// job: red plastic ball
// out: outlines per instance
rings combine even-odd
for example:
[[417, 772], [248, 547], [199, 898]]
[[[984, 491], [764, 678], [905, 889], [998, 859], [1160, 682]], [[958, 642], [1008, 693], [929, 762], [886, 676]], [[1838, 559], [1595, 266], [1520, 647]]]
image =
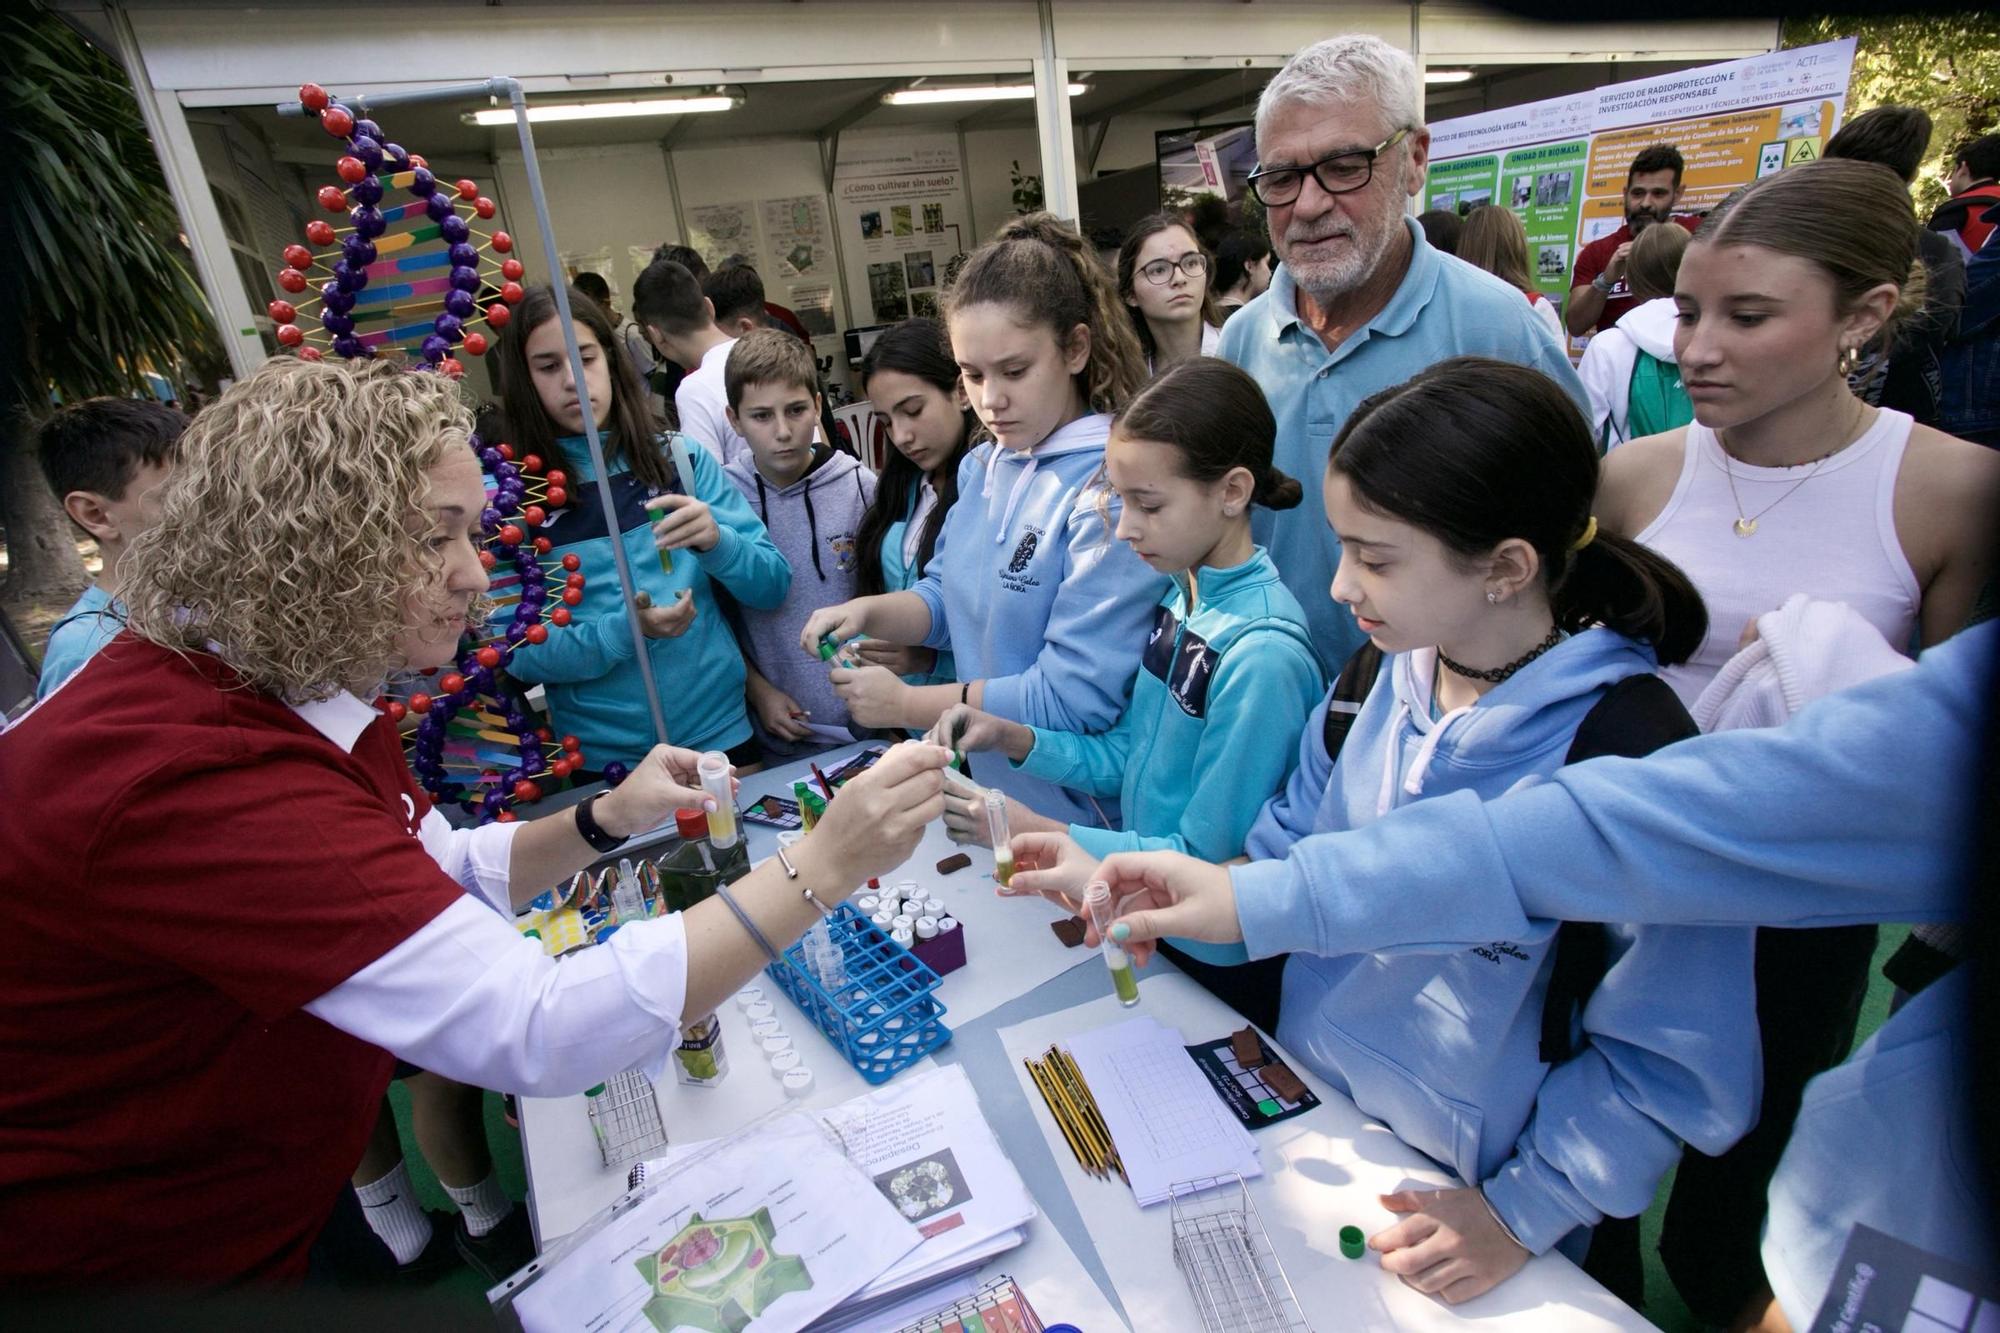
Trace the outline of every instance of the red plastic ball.
[[330, 96], [322, 86], [309, 82], [301, 85], [298, 93], [299, 101], [306, 110], [316, 112], [325, 110], [330, 103]]
[[553, 732], [547, 725], [536, 727], [536, 734], [539, 739], [545, 743], [553, 740]]
[[300, 270], [307, 270], [312, 262], [312, 253], [304, 246], [293, 243], [286, 246], [282, 253], [282, 257], [287, 266]]
[[427, 169], [428, 165], [427, 159], [418, 154], [412, 153], [408, 155], [408, 161], [412, 169], [420, 168]]
[[488, 339], [482, 334], [473, 332], [465, 335], [463, 343], [464, 350], [469, 354], [475, 356], [483, 355], [488, 347]]
[[561, 600], [568, 606], [577, 606], [584, 596], [582, 588], [572, 587], [567, 587], [561, 595]]
[[452, 672], [443, 676], [439, 681], [439, 689], [446, 694], [455, 695], [463, 691], [466, 685], [466, 679], [461, 673]]
[[351, 111], [344, 106], [336, 103], [325, 108], [320, 114], [320, 124], [328, 133], [337, 137], [345, 137], [354, 130], [354, 117]]
[[489, 669], [494, 669], [500, 667], [502, 660], [502, 654], [498, 648], [489, 645], [479, 649], [475, 657], [480, 665]]
[[365, 163], [352, 155], [340, 157], [336, 164], [336, 171], [342, 180], [351, 185], [358, 183], [368, 175], [368, 169]]
[[543, 461], [539, 454], [529, 453], [521, 461], [521, 467], [527, 472], [541, 472]]
[[503, 810], [495, 815], [495, 823], [508, 823], [517, 822], [518, 818], [511, 810]]
[[501, 287], [500, 295], [503, 302], [510, 306], [519, 303], [524, 297], [524, 290], [520, 283], [508, 282]]
[[497, 446], [497, 451], [500, 455], [502, 459], [511, 462], [515, 456], [513, 448], [510, 444], [503, 442]]
[[523, 802], [532, 802], [541, 796], [540, 788], [531, 781], [524, 779], [516, 782], [512, 789], [515, 800]]
[[491, 237], [491, 246], [495, 252], [504, 255], [510, 253], [513, 248], [513, 239], [510, 234], [504, 231], [495, 231]]
[[498, 540], [503, 544], [509, 546], [517, 546], [524, 540], [525, 536], [524, 530], [518, 525], [510, 523], [501, 527], [498, 533]]
[[547, 502], [552, 507], [561, 507], [567, 504], [569, 499], [568, 493], [563, 487], [551, 486], [547, 493]]
[[488, 570], [494, 569], [498, 563], [496, 555], [490, 550], [482, 550], [478, 556], [482, 567]]
[[537, 536], [533, 542], [533, 548], [538, 555], [545, 555], [549, 553], [554, 546], [550, 538]]
[[567, 759], [557, 759], [550, 766], [550, 770], [553, 776], [558, 779], [567, 778], [573, 770], [573, 767]]
[[317, 246], [329, 246], [333, 244], [337, 236], [331, 224], [321, 219], [315, 219], [307, 223], [304, 231], [308, 240]]
[[320, 362], [323, 358], [323, 353], [319, 348], [308, 346], [299, 348], [298, 355], [301, 360], [312, 362]]
[[478, 197], [479, 192], [477, 183], [469, 178], [461, 178], [454, 184], [458, 198], [469, 201], [474, 200]]
[[547, 641], [548, 633], [546, 627], [540, 624], [533, 624], [526, 628], [523, 635], [524, 639], [530, 644], [539, 645]]
[[296, 347], [302, 344], [304, 340], [304, 333], [296, 324], [283, 324], [278, 327], [275, 335], [278, 342], [282, 345], [288, 347]]
[[473, 202], [476, 215], [482, 219], [490, 219], [494, 217], [497, 210], [494, 201], [484, 196], [479, 196]]
[[297, 293], [304, 292], [308, 284], [304, 275], [298, 269], [286, 268], [280, 270], [276, 276], [276, 284], [288, 292]]
[[502, 261], [500, 268], [503, 280], [518, 280], [524, 276], [525, 268], [518, 259], [509, 258]]
[[580, 752], [581, 746], [580, 738], [572, 734], [565, 734], [561, 740], [561, 745], [564, 750], [570, 752]]
[[496, 330], [505, 327], [511, 317], [511, 311], [504, 303], [496, 301], [486, 309], [486, 317], [490, 325]]
[[454, 380], [462, 378], [464, 371], [463, 363], [452, 357], [446, 357], [438, 365], [439, 371]]
[[[337, 187], [330, 185], [321, 187], [317, 193], [317, 200], [321, 207], [329, 212], [338, 213], [345, 212], [348, 206], [345, 193]], [[326, 242], [318, 242], [323, 244], [330, 243], [331, 238]]]
[[268, 303], [267, 308], [267, 313], [274, 322], [281, 325], [294, 323], [297, 316], [296, 308], [290, 303], [279, 298]]
[[566, 553], [561, 559], [561, 565], [567, 571], [577, 571], [580, 567], [580, 557], [574, 553]]
[[407, 716], [408, 710], [405, 705], [398, 701], [391, 700], [387, 702], [384, 711], [387, 717], [393, 722], [400, 722]]
[[427, 714], [431, 709], [433, 702], [432, 696], [426, 693], [419, 692], [411, 696], [408, 702], [408, 708], [412, 711], [419, 714]]
[[567, 627], [571, 622], [572, 617], [568, 608], [559, 606], [551, 610], [549, 614], [549, 621], [559, 627]]
[[565, 581], [565, 588], [580, 588], [585, 586], [586, 576], [578, 571], [567, 575]]
[[545, 522], [547, 517], [546, 511], [539, 505], [529, 505], [523, 510], [522, 517], [529, 526], [539, 526]]
[[566, 473], [560, 469], [550, 469], [546, 475], [546, 481], [552, 487], [560, 487], [566, 485], [568, 479]]

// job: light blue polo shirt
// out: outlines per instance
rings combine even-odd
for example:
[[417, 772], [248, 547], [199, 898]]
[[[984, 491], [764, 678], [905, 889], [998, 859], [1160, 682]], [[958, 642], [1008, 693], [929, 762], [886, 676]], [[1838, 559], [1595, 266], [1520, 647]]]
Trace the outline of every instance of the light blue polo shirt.
[[1484, 271], [1431, 248], [1414, 219], [1404, 218], [1414, 244], [1408, 271], [1385, 308], [1331, 352], [1296, 313], [1296, 284], [1283, 264], [1276, 268], [1268, 290], [1244, 306], [1224, 327], [1218, 354], [1249, 372], [1262, 387], [1277, 421], [1276, 466], [1303, 483], [1304, 503], [1286, 512], [1253, 509], [1253, 535], [1269, 552], [1287, 586], [1305, 610], [1311, 637], [1330, 680], [1364, 639], [1350, 613], [1332, 601], [1329, 591], [1342, 546], [1327, 524], [1321, 487], [1330, 446], [1353, 409], [1364, 399], [1454, 355], [1479, 355], [1535, 367], [1554, 378], [1588, 416], [1587, 396], [1564, 351], [1520, 292]]

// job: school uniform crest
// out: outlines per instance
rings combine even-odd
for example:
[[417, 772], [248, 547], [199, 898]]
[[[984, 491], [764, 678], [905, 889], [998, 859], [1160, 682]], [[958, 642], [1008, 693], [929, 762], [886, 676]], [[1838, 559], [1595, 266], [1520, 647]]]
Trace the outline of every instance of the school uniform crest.
[[829, 544], [835, 557], [836, 568], [839, 573], [853, 573], [856, 563], [856, 539], [854, 534], [848, 533], [829, 538]]
[[1169, 680], [1175, 660], [1175, 647], [1181, 624], [1165, 604], [1156, 607], [1154, 620], [1142, 657], [1142, 667], [1146, 672], [1164, 683]]
[[1036, 530], [1030, 528], [1022, 537], [1014, 551], [1006, 572], [1016, 574], [1022, 572], [1033, 558], [1038, 546], [1040, 533]]
[[1177, 646], [1167, 680], [1168, 690], [1184, 712], [1193, 717], [1205, 717], [1207, 691], [1219, 656], [1205, 639], [1191, 632], [1184, 632]]

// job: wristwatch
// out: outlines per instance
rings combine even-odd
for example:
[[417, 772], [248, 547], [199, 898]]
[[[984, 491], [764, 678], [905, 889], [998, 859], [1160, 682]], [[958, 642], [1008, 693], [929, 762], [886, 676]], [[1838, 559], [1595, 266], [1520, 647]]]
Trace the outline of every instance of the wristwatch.
[[593, 850], [599, 853], [609, 853], [624, 845], [630, 838], [611, 835], [601, 828], [594, 818], [591, 807], [607, 792], [599, 791], [573, 807], [577, 832]]
[[1608, 279], [1607, 273], [1600, 272], [1592, 281], [1591, 286], [1601, 293], [1608, 295], [1615, 289], [1616, 283]]

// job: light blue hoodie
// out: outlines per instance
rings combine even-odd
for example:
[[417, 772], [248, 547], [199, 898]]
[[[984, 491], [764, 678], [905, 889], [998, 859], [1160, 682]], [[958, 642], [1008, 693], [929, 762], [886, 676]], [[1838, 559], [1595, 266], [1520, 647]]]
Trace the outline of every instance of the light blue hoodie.
[[[715, 596], [717, 583], [746, 606], [769, 611], [784, 602], [792, 573], [751, 507], [706, 449], [689, 444], [696, 495], [711, 507], [721, 538], [709, 552], [674, 551], [672, 573], [664, 572], [650, 530], [656, 515], [642, 506], [653, 493], [618, 461], [610, 465], [616, 524], [638, 589], [648, 593], [655, 608], [670, 606], [684, 588], [691, 591], [696, 614], [687, 632], [676, 638], [647, 639], [646, 645], [673, 744], [696, 749], [729, 749], [753, 734], [744, 701], [746, 677], [741, 653]], [[580, 738], [586, 768], [598, 770], [612, 760], [630, 765], [643, 758], [655, 742], [597, 486], [594, 465], [583, 437], [560, 440], [568, 461], [573, 505], [551, 513], [544, 532], [554, 544], [551, 557], [577, 553], [586, 582], [569, 628], [552, 629], [545, 644], [518, 646], [508, 670], [521, 681], [546, 683], [553, 725]]]
[[[1755, 1122], [1761, 1084], [1754, 1002], [1752, 930], [1607, 926], [1609, 966], [1583, 1010], [1577, 1055], [1552, 1069], [1539, 1058], [1543, 1003], [1559, 921], [1540, 920], [1468, 947], [1429, 952], [1335, 953], [1316, 950], [1311, 904], [1293, 897], [1288, 913], [1239, 908], [1250, 957], [1294, 951], [1285, 970], [1278, 1037], [1284, 1045], [1411, 1145], [1484, 1190], [1489, 1202], [1522, 1243], [1538, 1254], [1567, 1239], [1578, 1249], [1601, 1217], [1640, 1214], [1686, 1141], [1708, 1153], [1720, 1153]], [[1324, 705], [1307, 725], [1297, 772], [1248, 834], [1252, 860], [1311, 860], [1328, 839], [1308, 836], [1361, 827], [1407, 803], [1460, 790], [1486, 798], [1548, 778], [1562, 766], [1580, 723], [1610, 685], [1655, 666], [1650, 650], [1606, 628], [1569, 638], [1468, 707], [1429, 716], [1435, 649], [1390, 656], [1331, 769], [1321, 739]]]
[[[1080, 732], [1105, 731], [1124, 713], [1153, 611], [1167, 582], [1112, 536], [1121, 504], [1101, 475], [1110, 417], [1094, 414], [1072, 421], [1025, 454], [988, 442], [968, 452], [958, 474], [958, 497], [940, 533], [926, 576], [912, 588], [931, 611], [926, 647], [951, 649], [960, 681], [984, 681], [984, 710], [1029, 726]], [[1117, 803], [1080, 796], [1016, 770], [1001, 754], [971, 755], [973, 777], [1052, 818], [1109, 827], [1118, 823]]]
[[[1401, 947], [1439, 949], [1522, 933], [1536, 918], [1809, 926], [1965, 920], [1973, 839], [1982, 818], [1981, 746], [2000, 642], [2000, 624], [1984, 623], [1924, 653], [1915, 671], [1893, 673], [1808, 705], [1787, 726], [1700, 735], [1647, 760], [1604, 758], [1563, 769], [1549, 781], [1494, 802], [1471, 790], [1440, 796], [1354, 832], [1311, 839], [1311, 855], [1236, 867], [1231, 873], [1245, 938], [1285, 923], [1299, 946], [1322, 953]], [[1974, 1139], [1960, 1036], [1966, 979], [1958, 974], [1937, 983], [1896, 1014], [1847, 1062], [1812, 1082], [1776, 1179], [1762, 1257], [1788, 1320], [1800, 1329], [1812, 1321], [1846, 1237], [1857, 1222], [1969, 1265], [1989, 1266], [1996, 1235], [1973, 1167], [1958, 1146]]]
[[[1266, 800], [1282, 789], [1296, 762], [1299, 736], [1325, 686], [1301, 609], [1261, 546], [1242, 564], [1226, 569], [1199, 568], [1192, 610], [1185, 579], [1176, 579], [1157, 608], [1130, 704], [1113, 728], [1095, 735], [1036, 728], [1033, 748], [1019, 767], [1025, 773], [1086, 794], [1120, 797], [1126, 832], [1071, 825], [1069, 832], [1090, 854], [1099, 858], [1124, 850], [1175, 850], [1218, 863], [1242, 854], [1246, 835]], [[1176, 946], [1208, 962], [1226, 965], [1245, 962], [1244, 946], [1175, 940]]]
[[[909, 529], [922, 498], [921, 490], [911, 496], [908, 507], [903, 516], [889, 525], [882, 536], [880, 562], [884, 578], [883, 587], [888, 591], [903, 591], [912, 589], [920, 578], [915, 561], [905, 563], [904, 548]], [[952, 654], [948, 651], [938, 650], [932, 672], [902, 677], [909, 683], [917, 685], [952, 683], [957, 680]], [[920, 729], [910, 734], [921, 737], [925, 730]]]

